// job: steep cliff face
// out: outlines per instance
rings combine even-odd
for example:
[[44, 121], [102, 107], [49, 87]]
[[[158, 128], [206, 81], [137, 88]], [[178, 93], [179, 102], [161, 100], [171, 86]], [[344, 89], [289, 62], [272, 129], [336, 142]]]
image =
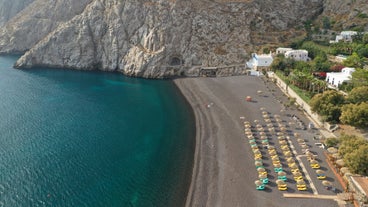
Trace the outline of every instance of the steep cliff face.
[[8, 21], [34, 1], [36, 0], [11, 0], [13, 1], [7, 0], [0, 0], [0, 27], [2, 26]]
[[333, 29], [339, 30], [352, 28], [359, 29], [355, 27], [359, 27], [361, 29], [368, 30], [368, 4], [366, 0], [326, 0], [324, 4], [324, 12], [321, 14], [321, 18], [328, 17], [332, 21], [332, 25]]
[[[32, 47], [61, 24], [71, 19], [82, 12], [88, 3], [89, 3], [93, 0], [57, 0], [53, 1], [45, 0], [33, 0], [35, 1], [19, 13], [0, 29], [0, 53], [23, 53]], [[14, 1], [8, 1], [11, 5]]]
[[[248, 51], [255, 46], [264, 42], [274, 43], [286, 40], [300, 34], [292, 32], [295, 27], [301, 25], [306, 20], [320, 13], [323, 6], [322, 0], [299, 0], [263, 1], [241, 0], [234, 1], [182, 0], [93, 0], [82, 13], [68, 22], [64, 23], [38, 43], [17, 62], [17, 67], [30, 67], [38, 65], [44, 65], [56, 67], [84, 69], [84, 70], [97, 69], [108, 71], [118, 71], [131, 76], [156, 77], [189, 74], [198, 74], [195, 66], [215, 66], [243, 64]], [[292, 31], [285, 34], [285, 30]]]

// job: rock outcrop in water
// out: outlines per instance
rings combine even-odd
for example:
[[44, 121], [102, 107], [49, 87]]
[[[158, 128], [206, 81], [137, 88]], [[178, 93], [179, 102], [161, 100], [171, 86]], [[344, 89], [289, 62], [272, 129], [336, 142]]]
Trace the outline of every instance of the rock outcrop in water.
[[[4, 29], [0, 30], [0, 53], [9, 53], [29, 51], [18, 60], [15, 66], [24, 68], [38, 66], [46, 66], [89, 70], [96, 69], [106, 71], [118, 71], [130, 76], [135, 76], [155, 78], [182, 75], [200, 75], [200, 68], [207, 67], [220, 67], [223, 75], [239, 73], [241, 68], [250, 52], [255, 48], [265, 44], [278, 44], [289, 41], [294, 37], [304, 35], [302, 30], [304, 22], [321, 14], [325, 7], [324, 0], [283, 0], [275, 1], [235, 0], [231, 1], [227, 0], [85, 0], [81, 1], [59, 0], [52, 4], [45, 0], [37, 0], [34, 4], [44, 2], [39, 7], [27, 8], [21, 16], [10, 21]], [[34, 13], [35, 8], [40, 8], [38, 12]]]

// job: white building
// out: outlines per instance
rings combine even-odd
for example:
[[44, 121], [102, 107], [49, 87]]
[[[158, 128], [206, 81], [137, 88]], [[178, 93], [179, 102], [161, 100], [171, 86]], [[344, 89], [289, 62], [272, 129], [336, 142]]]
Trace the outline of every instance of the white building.
[[289, 50], [291, 51], [286, 51], [284, 55], [285, 55], [286, 58], [290, 58], [295, 60], [298, 61], [308, 61], [311, 59], [308, 56], [308, 51], [306, 50]]
[[276, 51], [276, 55], [281, 54], [285, 54], [286, 52], [294, 50], [291, 48], [277, 48]]
[[272, 63], [273, 62], [273, 58], [271, 54], [265, 54], [257, 55], [255, 52], [254, 54], [253, 52], [252, 57], [246, 64], [247, 67], [252, 69], [257, 70], [268, 69]]
[[326, 81], [331, 85], [335, 87], [337, 87], [344, 82], [351, 80], [351, 76], [352, 74], [355, 70], [354, 68], [344, 67], [341, 72], [328, 72], [326, 75]]
[[336, 43], [340, 41], [351, 42], [352, 42], [353, 35], [354, 36], [358, 34], [356, 31], [342, 31], [338, 36], [337, 34], [334, 42], [336, 42]]

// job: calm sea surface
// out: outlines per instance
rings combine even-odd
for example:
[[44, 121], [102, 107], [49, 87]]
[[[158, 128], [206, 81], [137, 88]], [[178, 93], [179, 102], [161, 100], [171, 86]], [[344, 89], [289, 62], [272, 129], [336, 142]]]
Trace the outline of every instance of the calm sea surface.
[[190, 108], [171, 81], [134, 79], [125, 77], [119, 74], [46, 69], [16, 70], [11, 68], [17, 57], [2, 56], [0, 60], [0, 207], [31, 207], [36, 206], [69, 207], [96, 206], [115, 207], [183, 206], [189, 186], [193, 162], [195, 127], [193, 116]]

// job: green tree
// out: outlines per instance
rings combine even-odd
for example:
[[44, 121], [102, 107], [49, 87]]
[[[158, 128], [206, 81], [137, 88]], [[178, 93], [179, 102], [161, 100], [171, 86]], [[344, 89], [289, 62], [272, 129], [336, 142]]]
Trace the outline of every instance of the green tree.
[[368, 86], [368, 70], [357, 68], [352, 74], [352, 83], [354, 87], [364, 86]]
[[324, 143], [326, 143], [324, 144], [328, 147], [335, 147], [339, 144], [339, 140], [337, 138], [333, 137], [329, 138], [327, 138]]
[[344, 162], [345, 160], [346, 165], [349, 169], [351, 171], [354, 173], [357, 173], [361, 175], [368, 175], [368, 144], [364, 144], [359, 146], [352, 152], [348, 154], [344, 157]]
[[348, 104], [343, 106], [341, 110], [341, 115], [340, 119], [342, 123], [361, 128], [365, 128], [368, 127], [368, 102], [363, 102], [359, 104]]
[[347, 67], [351, 67], [360, 68], [364, 65], [363, 64], [362, 60], [356, 52], [352, 52], [354, 53], [352, 55], [348, 56], [346, 60], [344, 60], [343, 64]]
[[340, 155], [344, 158], [346, 155], [351, 153], [355, 151], [359, 146], [363, 145], [367, 145], [367, 141], [364, 138], [358, 137], [354, 135], [348, 135], [344, 134], [339, 138], [340, 140], [340, 145], [338, 151]]
[[354, 104], [368, 101], [368, 86], [360, 86], [362, 87], [357, 87], [352, 89], [348, 95], [347, 99], [350, 103], [354, 103]]
[[345, 101], [344, 96], [338, 92], [333, 90], [329, 90], [322, 93], [323, 94], [318, 94], [313, 97], [310, 102], [311, 110], [314, 112], [318, 113], [322, 118], [325, 121], [336, 123], [340, 122], [339, 121], [339, 118], [341, 114], [341, 107], [342, 105]]
[[322, 22], [324, 30], [325, 29], [330, 29], [331, 27], [331, 23], [329, 18], [325, 16], [324, 18], [323, 16]]

